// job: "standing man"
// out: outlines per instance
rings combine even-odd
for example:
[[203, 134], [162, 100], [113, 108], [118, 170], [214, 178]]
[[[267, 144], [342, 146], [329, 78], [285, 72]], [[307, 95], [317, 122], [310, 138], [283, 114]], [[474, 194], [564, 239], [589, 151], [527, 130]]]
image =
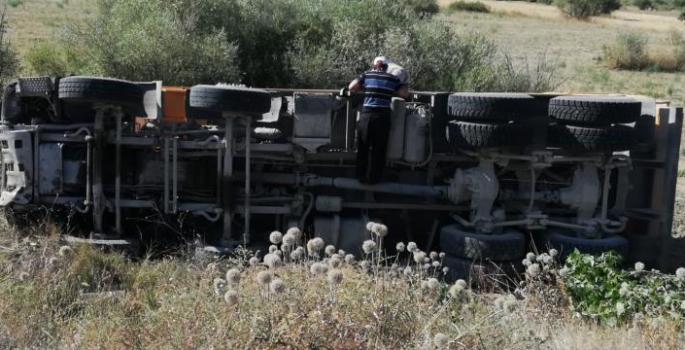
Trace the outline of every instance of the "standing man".
[[[389, 62], [384, 56], [374, 58], [372, 70], [366, 72], [350, 83], [348, 88], [352, 93], [363, 89], [365, 95], [362, 112], [357, 128], [357, 153], [356, 176], [361, 183], [377, 184], [381, 181], [383, 170], [385, 166], [385, 160], [391, 122], [391, 101], [393, 97], [398, 96], [406, 99], [408, 95], [408, 87], [404, 86], [398, 77], [387, 72]], [[371, 165], [367, 164], [371, 160]]]

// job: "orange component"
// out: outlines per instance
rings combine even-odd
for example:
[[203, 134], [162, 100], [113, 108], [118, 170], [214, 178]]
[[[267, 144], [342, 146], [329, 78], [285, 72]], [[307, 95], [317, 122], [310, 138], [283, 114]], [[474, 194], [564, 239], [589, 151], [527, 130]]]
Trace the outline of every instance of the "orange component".
[[187, 88], [171, 86], [164, 86], [162, 89], [162, 105], [164, 118], [164, 122], [169, 123], [184, 123], [187, 121], [186, 116], [186, 104]]

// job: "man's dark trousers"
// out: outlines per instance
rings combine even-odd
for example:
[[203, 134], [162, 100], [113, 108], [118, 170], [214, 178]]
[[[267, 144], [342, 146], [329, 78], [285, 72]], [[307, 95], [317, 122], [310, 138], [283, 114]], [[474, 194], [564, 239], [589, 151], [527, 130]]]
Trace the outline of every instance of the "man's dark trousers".
[[[375, 184], [380, 182], [385, 165], [386, 159], [387, 146], [391, 124], [391, 110], [386, 108], [381, 108], [374, 110], [362, 112], [360, 119], [357, 125], [357, 153], [356, 176], [360, 181]], [[369, 165], [369, 159], [371, 162], [370, 167]]]

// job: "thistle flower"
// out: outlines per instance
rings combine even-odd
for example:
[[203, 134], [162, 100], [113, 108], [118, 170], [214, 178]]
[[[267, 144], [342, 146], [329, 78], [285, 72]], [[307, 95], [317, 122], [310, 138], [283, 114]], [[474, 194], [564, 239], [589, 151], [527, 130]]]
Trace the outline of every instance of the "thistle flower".
[[371, 240], [366, 240], [365, 242], [364, 240], [362, 247], [363, 251], [367, 254], [369, 254], [375, 251], [377, 246], [375, 242]]
[[536, 255], [534, 253], [530, 252], [528, 254], [527, 252], [526, 259], [532, 261], [530, 262], [535, 261], [536, 257]]
[[409, 242], [407, 245], [407, 249], [408, 251], [413, 253], [414, 252], [418, 249], [417, 244], [414, 242]]
[[302, 233], [300, 229], [296, 227], [291, 227], [287, 232], [286, 234], [290, 234], [295, 237], [296, 241], [297, 241], [302, 237]]
[[213, 262], [208, 264], [207, 265], [205, 269], [207, 271], [213, 272], [217, 270], [218, 268], [218, 264]]
[[271, 243], [276, 244], [276, 245], [281, 243], [283, 239], [283, 236], [281, 232], [277, 231], [272, 231], [269, 237]]
[[439, 268], [441, 265], [439, 261], [433, 261], [432, 263], [432, 267], [437, 268]]
[[333, 269], [328, 272], [327, 277], [328, 282], [333, 285], [336, 285], [341, 283], [343, 279], [343, 274], [341, 270], [335, 269]]
[[325, 254], [330, 257], [331, 256], [334, 254], [335, 254], [336, 250], [334, 246], [333, 245], [329, 245], [325, 247]]
[[60, 247], [58, 253], [59, 256], [66, 257], [70, 256], [74, 253], [73, 249], [69, 246], [68, 245], [64, 245]]
[[368, 221], [370, 222], [367, 222], [365, 227], [367, 228], [365, 229], [371, 232], [373, 232], [373, 225], [377, 224], [376, 223], [372, 221]]
[[436, 291], [438, 290], [440, 286], [440, 282], [435, 278], [429, 278], [427, 281], [427, 285], [428, 289], [432, 291]]
[[495, 304], [496, 308], [502, 310], [505, 300], [505, 298], [501, 296], [495, 300]]
[[310, 272], [314, 275], [320, 275], [324, 274], [328, 271], [328, 267], [324, 264], [319, 262], [316, 262], [310, 266]]
[[541, 270], [540, 265], [536, 263], [534, 263], [527, 267], [526, 272], [530, 277], [536, 277], [540, 274]]
[[429, 257], [425, 257], [423, 261], [424, 264], [432, 262], [431, 261], [431, 259]]
[[555, 249], [550, 249], [549, 254], [550, 256], [554, 258], [554, 257], [558, 256], [558, 251]]
[[293, 233], [289, 232], [284, 235], [282, 240], [283, 244], [284, 245], [291, 246], [295, 246], [297, 243], [297, 239]]
[[283, 243], [281, 246], [281, 250], [276, 252], [279, 252], [277, 253], [285, 252], [286, 254], [291, 251], [294, 246], [289, 244]]
[[378, 236], [381, 237], [385, 237], [388, 233], [388, 229], [386, 225], [380, 224], [376, 224], [372, 226], [372, 232]]
[[344, 257], [346, 254], [346, 253], [343, 249], [339, 249], [338, 251], [338, 255], [340, 255], [340, 257]]
[[502, 309], [507, 312], [513, 312], [516, 306], [516, 302], [515, 300], [507, 299], [508, 300], [504, 300], [502, 305]]
[[625, 313], [625, 305], [621, 302], [617, 302], [616, 305], [616, 312], [618, 316], [620, 316]]
[[466, 288], [461, 285], [462, 284], [456, 283], [450, 287], [449, 292], [450, 296], [454, 298], [456, 298], [464, 292], [465, 289]]
[[634, 266], [635, 270], [635, 271], [639, 272], [643, 271], [645, 267], [644, 263], [640, 262], [636, 262]]
[[348, 264], [353, 264], [355, 261], [355, 256], [351, 254], [347, 254], [345, 257], [345, 262]]
[[413, 272], [411, 267], [407, 266], [408, 267], [404, 268], [403, 273], [405, 276], [409, 276], [412, 275]]
[[422, 269], [426, 271], [429, 270], [431, 268], [431, 264], [429, 263], [425, 263], [422, 268], [424, 268]]
[[282, 258], [283, 254], [282, 251], [278, 250], [276, 250], [273, 254], [279, 257], [280, 258]]
[[323, 239], [319, 237], [316, 237], [308, 241], [307, 245], [307, 249], [311, 252], [317, 252], [317, 253], [323, 249], [325, 243], [324, 243]]
[[563, 267], [563, 268], [559, 270], [559, 276], [563, 278], [567, 277], [570, 272], [570, 269], [567, 267]]
[[234, 306], [238, 304], [239, 297], [238, 293], [234, 290], [228, 290], [224, 295], [224, 299], [226, 303], [230, 306]]
[[437, 260], [439, 256], [437, 252], [433, 251], [432, 250], [429, 254], [430, 259], [433, 260]]
[[363, 260], [360, 265], [364, 271], [366, 271], [370, 270], [371, 266], [371, 263], [367, 260]]
[[448, 339], [446, 335], [442, 333], [436, 333], [433, 339], [433, 343], [436, 348], [441, 349], [447, 347], [448, 343]]
[[443, 274], [446, 275], [447, 275], [449, 271], [449, 267], [443, 267], [442, 270]]
[[532, 263], [531, 261], [527, 259], [523, 259], [522, 261], [522, 265], [526, 267], [530, 266]]
[[277, 251], [278, 251], [278, 247], [275, 245], [270, 245], [269, 248], [269, 253], [272, 254]]
[[301, 259], [303, 255], [301, 251], [296, 249], [290, 253], [290, 256], [291, 260], [297, 260]]
[[280, 266], [282, 261], [281, 260], [280, 256], [279, 256], [275, 254], [266, 254], [264, 258], [264, 262], [270, 269], [274, 269], [279, 266]]
[[258, 265], [260, 261], [259, 260], [257, 257], [251, 257], [249, 260], [249, 265], [253, 267]]
[[404, 243], [403, 242], [399, 242], [398, 244], [397, 242], [396, 248], [397, 252], [404, 252], [406, 249], [406, 247]]
[[235, 285], [239, 284], [241, 277], [241, 271], [236, 268], [231, 268], [233, 269], [229, 269], [226, 273], [226, 280], [229, 284], [234, 285]]
[[426, 258], [426, 253], [418, 250], [414, 250], [413, 253], [413, 260], [418, 264], [423, 263], [425, 258]]
[[18, 275], [18, 279], [23, 282], [24, 281], [28, 280], [28, 279], [30, 276], [28, 272], [24, 271], [23, 271]]
[[458, 279], [455, 283], [457, 285], [459, 285], [465, 289], [468, 285], [466, 281], [462, 279]]
[[341, 264], [342, 262], [340, 258], [339, 257], [333, 258], [332, 256], [328, 262], [328, 264], [333, 268], [338, 268]]
[[224, 289], [226, 286], [226, 280], [220, 278], [216, 278], [213, 280], [214, 290], [216, 295], [220, 295], [224, 294]]
[[685, 268], [681, 267], [676, 270], [676, 274], [677, 278], [684, 279], [685, 279]]
[[439, 258], [442, 259], [446, 256], [446, 253], [442, 252], [439, 253]]
[[261, 271], [257, 274], [256, 279], [257, 283], [263, 286], [265, 286], [269, 284], [272, 280], [273, 276], [270, 271], [262, 270], [264, 271]]
[[272, 293], [278, 295], [282, 294], [285, 290], [285, 285], [283, 281], [279, 278], [275, 278], [270, 284], [269, 287]]

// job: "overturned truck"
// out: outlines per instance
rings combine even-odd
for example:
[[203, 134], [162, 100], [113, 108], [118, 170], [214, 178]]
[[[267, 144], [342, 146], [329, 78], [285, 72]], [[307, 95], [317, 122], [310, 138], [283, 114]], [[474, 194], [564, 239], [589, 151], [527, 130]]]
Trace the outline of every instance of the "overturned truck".
[[683, 112], [642, 96], [413, 92], [408, 100], [395, 99], [384, 181], [371, 186], [355, 180], [355, 127], [362, 98], [321, 90], [255, 89], [229, 85], [198, 85], [190, 88], [165, 86], [159, 81], [143, 83], [96, 77], [22, 78], [4, 90], [0, 135], [2, 174], [0, 204], [12, 218], [46, 207], [69, 224], [70, 239], [125, 245], [134, 239], [159, 240], [180, 236], [197, 238], [203, 247], [229, 251], [238, 245], [266, 244], [270, 231], [298, 227], [309, 236], [321, 236], [326, 243], [354, 253], [370, 235], [365, 223], [378, 220], [388, 226], [390, 252], [398, 241], [416, 241], [421, 249], [446, 252], [444, 263], [455, 273], [466, 273], [475, 267], [502, 266], [519, 262], [531, 246], [553, 246], [565, 254], [574, 249], [589, 253], [616, 250], [630, 260], [640, 260], [666, 271], [683, 264], [685, 248], [671, 233]]

